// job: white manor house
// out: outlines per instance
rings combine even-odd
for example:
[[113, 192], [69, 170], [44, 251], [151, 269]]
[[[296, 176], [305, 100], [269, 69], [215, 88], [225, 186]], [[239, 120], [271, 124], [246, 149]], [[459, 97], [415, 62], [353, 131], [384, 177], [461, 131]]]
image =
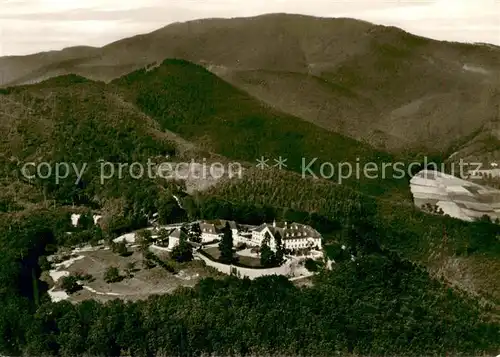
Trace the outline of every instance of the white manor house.
[[272, 224], [264, 223], [259, 226], [240, 225], [233, 221], [218, 220], [210, 222], [206, 221], [200, 223], [202, 243], [209, 243], [221, 239], [226, 222], [228, 222], [232, 232], [234, 246], [235, 244], [244, 243], [249, 246], [261, 246], [267, 235], [270, 238], [269, 245], [272, 250], [276, 250], [276, 238], [279, 236], [285, 249], [293, 250], [300, 249], [308, 249], [306, 248], [322, 250], [322, 237], [316, 230], [307, 225], [296, 223], [278, 222], [273, 222]]
[[285, 249], [305, 249], [307, 248], [320, 250], [322, 249], [321, 236], [316, 230], [309, 226], [297, 223], [286, 223], [288, 222], [279, 223], [273, 222], [273, 224], [269, 224], [265, 223], [251, 230], [251, 242], [260, 246], [268, 233], [270, 240], [270, 245], [271, 249], [276, 250], [275, 241], [277, 236], [279, 235], [283, 244]]

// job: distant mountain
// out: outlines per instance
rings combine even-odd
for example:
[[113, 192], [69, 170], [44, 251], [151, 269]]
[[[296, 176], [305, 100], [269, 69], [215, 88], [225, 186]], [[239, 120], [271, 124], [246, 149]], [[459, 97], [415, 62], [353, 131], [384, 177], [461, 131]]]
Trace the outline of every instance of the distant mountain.
[[[137, 69], [171, 58], [185, 59], [202, 65], [222, 78], [274, 108], [313, 123], [318, 126], [388, 150], [438, 151], [449, 156], [458, 147], [466, 150], [473, 135], [496, 135], [490, 129], [498, 120], [500, 49], [494, 46], [441, 42], [412, 35], [394, 27], [378, 26], [357, 20], [319, 18], [297, 15], [272, 14], [252, 18], [210, 19], [171, 24], [151, 33], [121, 40], [101, 48], [79, 47], [28, 56], [0, 58], [0, 71], [4, 73], [2, 84], [10, 85], [36, 82], [57, 75], [73, 73], [95, 80], [109, 81]], [[496, 150], [492, 156], [500, 156]]]

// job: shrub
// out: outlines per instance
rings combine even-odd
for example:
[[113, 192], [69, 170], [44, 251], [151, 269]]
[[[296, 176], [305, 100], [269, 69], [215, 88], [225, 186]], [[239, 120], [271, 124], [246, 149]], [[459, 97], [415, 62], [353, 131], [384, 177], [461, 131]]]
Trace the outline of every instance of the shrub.
[[155, 267], [157, 265], [151, 259], [145, 258], [144, 259], [142, 263], [144, 268], [147, 269], [151, 269]]
[[51, 263], [48, 261], [46, 256], [40, 256], [38, 260], [38, 264], [41, 270], [43, 271], [47, 271], [51, 269]]
[[164, 247], [168, 247], [169, 241], [169, 237], [168, 232], [165, 228], [161, 228], [158, 233], [157, 242], [158, 245]]
[[124, 241], [118, 243], [112, 244], [112, 251], [117, 254], [124, 257], [127, 256], [131, 255], [131, 252], [128, 251], [126, 244]]
[[90, 282], [95, 280], [93, 276], [90, 274], [85, 273], [81, 272], [77, 272], [76, 274], [72, 274], [80, 281], [85, 281]]
[[175, 267], [173, 263], [169, 261], [161, 261], [163, 262], [159, 265], [163, 268], [170, 272], [175, 274], [177, 272]]
[[136, 271], [135, 262], [129, 262], [126, 267], [125, 269], [125, 273], [127, 277], [128, 278], [134, 277], [133, 276], [133, 272], [135, 272]]
[[122, 278], [117, 267], [109, 267], [104, 274], [104, 277], [103, 277], [106, 283], [111, 283], [120, 281]]
[[82, 289], [82, 286], [78, 283], [78, 279], [79, 280], [77, 276], [71, 275], [72, 276], [67, 276], [62, 278], [61, 288], [67, 292], [69, 294], [71, 294]]
[[56, 253], [58, 249], [57, 246], [58, 245], [53, 244], [49, 244], [51, 243], [47, 244], [45, 248], [45, 252], [48, 254], [52, 254]]
[[241, 251], [239, 250], [243, 250], [247, 248], [247, 244], [242, 242], [241, 242], [237, 244], [236, 249], [236, 250]]
[[307, 258], [304, 264], [304, 265], [307, 270], [311, 272], [318, 272], [321, 268], [323, 265], [324, 264], [320, 261], [314, 260], [310, 258], [308, 260]]
[[136, 233], [137, 243], [140, 245], [142, 250], [147, 250], [153, 241], [152, 234], [151, 230], [145, 229], [142, 230]]
[[172, 251], [171, 256], [174, 260], [181, 263], [190, 261], [193, 259], [192, 248], [187, 242], [181, 242], [181, 243], [174, 247]]

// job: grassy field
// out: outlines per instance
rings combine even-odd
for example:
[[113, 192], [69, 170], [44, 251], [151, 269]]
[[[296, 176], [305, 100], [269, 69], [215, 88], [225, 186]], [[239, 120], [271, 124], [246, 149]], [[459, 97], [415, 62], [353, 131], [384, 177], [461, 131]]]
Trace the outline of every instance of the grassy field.
[[[237, 262], [243, 265], [251, 267], [261, 267], [260, 260], [260, 259], [252, 257], [245, 256], [241, 256], [236, 253], [235, 252], [234, 257], [236, 260], [237, 258]], [[218, 260], [220, 256], [220, 252], [218, 247], [211, 247], [203, 250], [216, 260]]]
[[[71, 294], [69, 300], [75, 302], [91, 299], [96, 299], [102, 301], [112, 300], [117, 298], [132, 301], [147, 299], [151, 295], [171, 293], [181, 286], [192, 287], [201, 279], [205, 277], [216, 277], [222, 275], [207, 267], [200, 261], [194, 261], [186, 263], [173, 263], [178, 273], [173, 274], [158, 266], [150, 269], [144, 268], [142, 264], [143, 258], [141, 253], [134, 250], [130, 256], [122, 257], [108, 250], [99, 250], [95, 251], [77, 253], [84, 258], [74, 261], [66, 270], [71, 274], [90, 274], [94, 280], [85, 284], [85, 288], [75, 293]], [[113, 283], [106, 283], [103, 278], [105, 271], [110, 267], [117, 267], [123, 277], [121, 281]], [[132, 274], [128, 277], [125, 270], [133, 264]], [[167, 256], [160, 256], [161, 259], [167, 259]], [[57, 281], [56, 286], [60, 285], [61, 280]]]

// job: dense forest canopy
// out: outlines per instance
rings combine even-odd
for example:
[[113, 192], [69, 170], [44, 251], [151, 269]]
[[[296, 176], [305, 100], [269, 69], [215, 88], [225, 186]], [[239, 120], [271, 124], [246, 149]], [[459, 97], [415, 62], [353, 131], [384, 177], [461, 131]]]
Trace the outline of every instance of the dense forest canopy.
[[[490, 304], [485, 306], [466, 294], [458, 292], [442, 281], [435, 280], [420, 266], [381, 246], [381, 233], [368, 216], [353, 225], [356, 229], [347, 231], [343, 241], [357, 257], [355, 261], [337, 255], [334, 270], [319, 273], [312, 288], [297, 288], [284, 277], [266, 277], [251, 281], [231, 277], [221, 280], [203, 279], [194, 290], [182, 289], [171, 295], [152, 297], [145, 301], [127, 303], [118, 300], [104, 304], [88, 301], [75, 305], [67, 302], [51, 303], [40, 282], [40, 291], [33, 291], [31, 280], [33, 269], [39, 277], [38, 257], [44, 254], [51, 244], [66, 245], [64, 230], [71, 229], [68, 215], [50, 210], [35, 212], [13, 224], [10, 219], [2, 219], [2, 258], [1, 273], [2, 291], [1, 332], [4, 337], [1, 347], [3, 353], [37, 355], [118, 355], [122, 353], [139, 356], [160, 355], [194, 356], [213, 353], [218, 355], [277, 354], [330, 356], [334, 354], [380, 355], [394, 354], [401, 355], [464, 354], [493, 353], [498, 346], [499, 325], [494, 322]], [[252, 212], [261, 212], [262, 207], [249, 205], [231, 205], [210, 197], [207, 201], [198, 201], [198, 207], [206, 207], [203, 216], [220, 215], [223, 211], [231, 217], [251, 220]], [[324, 222], [328, 218], [297, 211], [293, 215]], [[283, 210], [267, 207], [268, 219], [281, 217]], [[339, 223], [332, 222], [327, 228], [333, 232], [338, 230]], [[392, 236], [388, 226], [383, 228], [385, 235]]]

